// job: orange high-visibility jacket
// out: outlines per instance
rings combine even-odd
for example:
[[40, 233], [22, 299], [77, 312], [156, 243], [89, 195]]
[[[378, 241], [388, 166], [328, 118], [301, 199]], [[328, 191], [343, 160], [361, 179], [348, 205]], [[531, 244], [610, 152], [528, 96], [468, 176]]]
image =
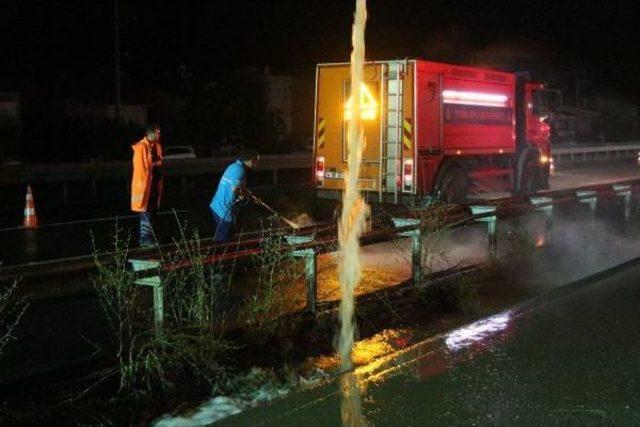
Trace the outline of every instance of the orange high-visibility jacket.
[[137, 212], [146, 212], [148, 207], [151, 191], [158, 191], [157, 200], [158, 207], [160, 202], [160, 196], [162, 188], [162, 184], [158, 182], [157, 189], [152, 189], [153, 175], [153, 159], [152, 150], [156, 152], [156, 156], [159, 160], [155, 163], [159, 166], [162, 158], [162, 149], [159, 141], [152, 145], [146, 137], [132, 146], [133, 152], [133, 168], [131, 188], [131, 210]]

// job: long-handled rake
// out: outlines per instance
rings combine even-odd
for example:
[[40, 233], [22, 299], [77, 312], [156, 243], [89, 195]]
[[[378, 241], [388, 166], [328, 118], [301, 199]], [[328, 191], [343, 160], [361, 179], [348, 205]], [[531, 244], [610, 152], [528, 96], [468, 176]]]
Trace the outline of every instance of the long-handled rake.
[[255, 203], [261, 206], [277, 217], [289, 226], [294, 229], [299, 229], [300, 227], [299, 225], [289, 220], [284, 217], [274, 209], [252, 193], [252, 192], [246, 189], [244, 191], [245, 196]]

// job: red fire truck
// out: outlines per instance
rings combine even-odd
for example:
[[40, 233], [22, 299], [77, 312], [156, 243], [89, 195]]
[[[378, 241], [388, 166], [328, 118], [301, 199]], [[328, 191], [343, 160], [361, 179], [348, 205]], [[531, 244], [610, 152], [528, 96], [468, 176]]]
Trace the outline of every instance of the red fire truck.
[[[550, 138], [547, 117], [554, 92], [517, 74], [420, 60], [393, 60], [366, 63], [364, 80], [359, 101], [366, 140], [358, 185], [370, 201], [399, 203], [411, 198], [425, 200], [463, 201], [471, 188], [485, 188], [484, 182], [490, 182], [492, 189], [508, 190], [518, 193], [531, 193], [548, 186], [550, 158]], [[317, 65], [316, 76], [314, 146], [314, 174], [319, 196], [335, 198], [341, 193], [348, 154], [346, 136], [351, 104], [349, 63]]]

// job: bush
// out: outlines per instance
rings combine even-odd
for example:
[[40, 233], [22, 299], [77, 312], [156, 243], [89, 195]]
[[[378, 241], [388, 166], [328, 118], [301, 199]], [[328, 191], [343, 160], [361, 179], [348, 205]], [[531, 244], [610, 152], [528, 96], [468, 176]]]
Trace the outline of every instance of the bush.
[[449, 263], [449, 252], [443, 243], [450, 235], [453, 229], [451, 220], [459, 211], [459, 205], [440, 202], [436, 202], [423, 209], [417, 209], [413, 211], [416, 218], [420, 220], [420, 229], [422, 236], [422, 257], [421, 264], [426, 273], [433, 272], [437, 267], [438, 263]]

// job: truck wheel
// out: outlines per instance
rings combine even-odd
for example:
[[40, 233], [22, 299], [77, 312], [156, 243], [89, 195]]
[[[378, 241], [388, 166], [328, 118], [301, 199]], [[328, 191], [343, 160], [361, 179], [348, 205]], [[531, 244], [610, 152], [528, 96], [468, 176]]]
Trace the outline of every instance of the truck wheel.
[[520, 194], [528, 194], [535, 193], [538, 189], [538, 161], [537, 156], [529, 153], [521, 164], [519, 172], [519, 176], [517, 192]]
[[448, 203], [463, 203], [466, 201], [468, 188], [468, 181], [465, 173], [460, 167], [449, 167], [444, 172], [438, 182], [437, 198], [441, 201]]

